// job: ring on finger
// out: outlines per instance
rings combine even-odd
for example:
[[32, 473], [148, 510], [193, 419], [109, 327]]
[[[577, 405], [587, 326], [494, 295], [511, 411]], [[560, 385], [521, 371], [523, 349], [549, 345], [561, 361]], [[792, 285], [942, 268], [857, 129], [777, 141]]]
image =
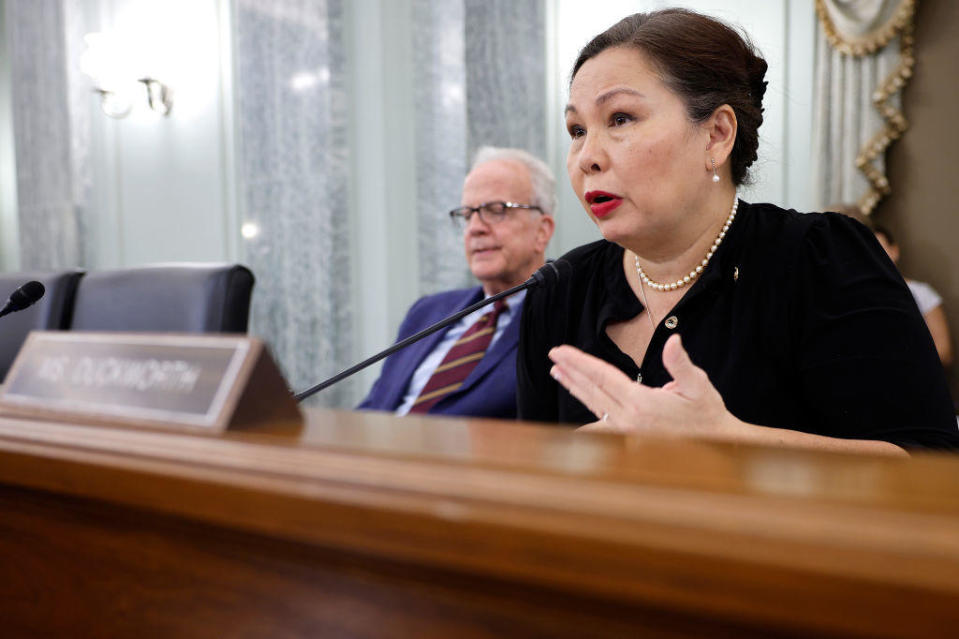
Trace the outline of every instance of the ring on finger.
[[605, 411], [604, 412], [601, 418], [601, 420], [602, 422], [607, 423], [609, 419], [609, 413]]

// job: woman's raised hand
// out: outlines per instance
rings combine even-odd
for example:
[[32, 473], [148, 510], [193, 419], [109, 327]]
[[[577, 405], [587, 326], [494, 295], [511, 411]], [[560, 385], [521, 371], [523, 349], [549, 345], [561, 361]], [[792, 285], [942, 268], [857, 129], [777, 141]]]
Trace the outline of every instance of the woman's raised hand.
[[668, 435], [693, 435], [732, 438], [742, 423], [726, 410], [723, 400], [703, 370], [693, 364], [681, 343], [679, 335], [672, 335], [663, 347], [663, 365], [674, 379], [661, 388], [652, 388], [635, 383], [614, 366], [568, 345], [553, 348], [548, 354], [554, 365], [550, 374], [575, 397], [597, 416], [597, 422], [583, 426], [584, 430], [615, 432], [644, 432]]

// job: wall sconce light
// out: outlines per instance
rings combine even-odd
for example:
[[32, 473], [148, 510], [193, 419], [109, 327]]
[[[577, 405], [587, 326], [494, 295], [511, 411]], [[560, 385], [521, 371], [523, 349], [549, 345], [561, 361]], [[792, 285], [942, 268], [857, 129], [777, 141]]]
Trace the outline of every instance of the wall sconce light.
[[119, 119], [127, 116], [130, 112], [132, 108], [132, 103], [125, 94], [120, 93], [99, 87], [94, 87], [93, 91], [100, 95], [100, 105], [103, 112], [110, 117]]
[[136, 72], [137, 66], [148, 66], [137, 62], [137, 54], [132, 45], [125, 46], [112, 36], [102, 33], [90, 33], [84, 37], [87, 47], [80, 58], [80, 67], [82, 72], [91, 78], [94, 85], [94, 91], [100, 95], [100, 106], [104, 113], [113, 118], [124, 118], [131, 112], [134, 103], [135, 83], [142, 83], [146, 92], [146, 98], [149, 108], [165, 116], [170, 114], [173, 104], [173, 92], [170, 87], [152, 76]]

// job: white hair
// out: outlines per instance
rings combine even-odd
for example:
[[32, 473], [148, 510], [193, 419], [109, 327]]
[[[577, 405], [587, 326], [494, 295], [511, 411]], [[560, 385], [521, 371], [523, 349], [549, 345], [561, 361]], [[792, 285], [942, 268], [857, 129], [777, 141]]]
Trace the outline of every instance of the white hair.
[[529, 173], [533, 193], [531, 205], [539, 207], [544, 214], [553, 216], [557, 203], [555, 188], [556, 183], [552, 172], [544, 162], [527, 151], [521, 149], [484, 146], [478, 149], [474, 157], [472, 169], [487, 162], [500, 160], [516, 162], [526, 167]]

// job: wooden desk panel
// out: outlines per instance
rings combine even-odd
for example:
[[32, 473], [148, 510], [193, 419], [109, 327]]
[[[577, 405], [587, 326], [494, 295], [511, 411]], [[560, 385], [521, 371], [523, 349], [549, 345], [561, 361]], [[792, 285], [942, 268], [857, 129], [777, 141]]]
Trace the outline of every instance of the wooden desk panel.
[[[39, 628], [53, 636], [142, 637], [445, 637], [590, 636], [633, 637], [640, 631], [651, 637], [701, 637], [705, 620], [661, 610], [524, 585], [518, 582], [484, 578], [297, 543], [94, 502], [78, 502], [31, 492], [0, 489], [0, 505], [6, 513], [0, 528], [0, 550], [7, 559], [0, 594], [4, 601], [19, 600], [13, 615], [5, 614], [4, 629], [8, 636], [37, 636]], [[708, 620], [711, 636], [769, 635], [770, 629]], [[18, 538], [29, 539], [29, 546], [9, 542]]]
[[642, 440], [483, 420], [453, 420], [317, 411], [298, 439], [244, 433], [216, 438], [0, 419], [0, 554], [0, 594], [11, 627], [59, 633], [72, 625], [102, 637], [141, 634], [188, 636], [222, 634], [236, 636], [578, 636], [585, 634], [669, 636], [742, 635], [948, 636], [959, 620], [959, 459], [928, 454], [908, 461], [674, 441]]

